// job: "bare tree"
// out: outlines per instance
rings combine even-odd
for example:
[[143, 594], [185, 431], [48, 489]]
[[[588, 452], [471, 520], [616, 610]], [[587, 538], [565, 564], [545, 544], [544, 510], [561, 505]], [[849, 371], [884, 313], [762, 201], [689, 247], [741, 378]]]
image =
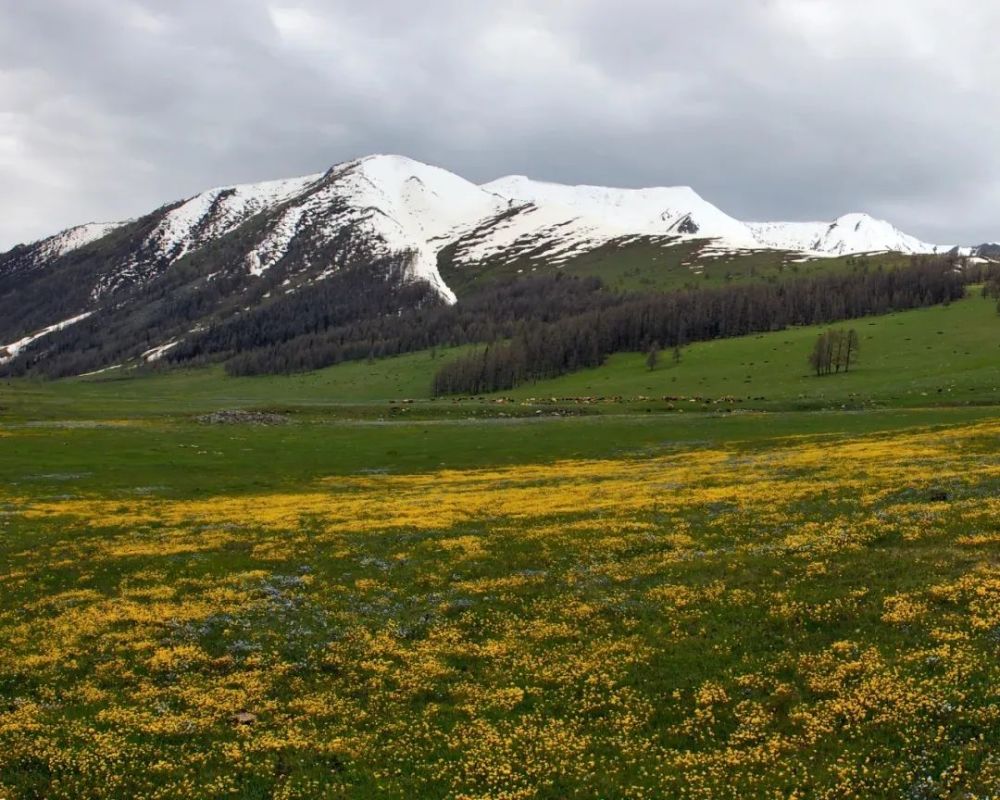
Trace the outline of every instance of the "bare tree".
[[809, 364], [818, 376], [822, 375], [849, 371], [852, 361], [856, 359], [859, 346], [859, 337], [855, 330], [834, 329], [826, 331], [819, 335], [808, 358]]
[[856, 359], [859, 348], [859, 336], [854, 328], [847, 331], [845, 338], [845, 349], [844, 362], [845, 372], [849, 371], [852, 359]]
[[810, 365], [818, 377], [824, 374], [828, 371], [830, 348], [830, 337], [829, 332], [824, 332], [817, 337], [808, 359]]

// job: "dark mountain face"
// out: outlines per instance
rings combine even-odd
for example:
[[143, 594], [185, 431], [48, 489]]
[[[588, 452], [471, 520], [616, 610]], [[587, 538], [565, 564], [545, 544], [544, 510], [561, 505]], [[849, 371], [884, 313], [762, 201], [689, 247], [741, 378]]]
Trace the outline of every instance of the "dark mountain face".
[[977, 257], [995, 259], [1000, 257], [1000, 244], [996, 243], [984, 243], [973, 248], [973, 255]]
[[[274, 225], [277, 212], [262, 212], [232, 231], [171, 263], [161, 258], [136, 259], [159, 215], [133, 223], [94, 243], [62, 256], [46, 269], [0, 277], [0, 314], [9, 313], [13, 322], [9, 329], [37, 329], [53, 319], [69, 319], [85, 308], [91, 315], [67, 328], [46, 335], [10, 365], [15, 373], [39, 369], [52, 376], [80, 374], [116, 364], [159, 357], [170, 346], [246, 314], [262, 319], [288, 302], [288, 297], [308, 295], [324, 306], [326, 318], [340, 322], [391, 312], [439, 298], [427, 282], [410, 280], [411, 253], [381, 253], [360, 230], [348, 225], [310, 247], [297, 242], [265, 273], [256, 275], [246, 269], [247, 253]], [[108, 266], [122, 264], [128, 268], [109, 271]]]

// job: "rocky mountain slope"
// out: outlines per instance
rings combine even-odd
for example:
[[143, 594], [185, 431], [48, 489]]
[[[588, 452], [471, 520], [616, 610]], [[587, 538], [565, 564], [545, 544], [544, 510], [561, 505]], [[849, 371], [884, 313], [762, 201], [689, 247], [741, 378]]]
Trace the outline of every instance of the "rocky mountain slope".
[[[407, 303], [457, 300], [437, 269], [439, 253], [448, 247], [452, 266], [524, 258], [553, 267], [610, 242], [645, 240], [667, 247], [682, 241], [703, 240], [707, 252], [779, 250], [815, 257], [879, 251], [930, 253], [949, 250], [923, 242], [865, 214], [849, 214], [829, 223], [745, 223], [726, 214], [686, 186], [637, 189], [558, 185], [513, 175], [478, 186], [448, 171], [399, 156], [378, 155], [336, 165], [326, 172], [292, 179], [216, 188], [122, 223], [89, 223], [0, 254], [0, 344], [0, 363], [81, 347], [65, 331], [72, 326], [90, 326], [83, 340], [94, 353], [80, 359], [80, 366], [106, 366], [101, 360], [111, 352], [122, 358], [152, 358], [193, 331], [266, 304], [274, 298], [323, 285], [325, 294], [343, 283], [342, 313], [349, 315], [353, 293], [368, 293], [356, 313], [391, 311], [405, 289]], [[125, 337], [130, 346], [109, 348], [99, 340], [110, 336]]]

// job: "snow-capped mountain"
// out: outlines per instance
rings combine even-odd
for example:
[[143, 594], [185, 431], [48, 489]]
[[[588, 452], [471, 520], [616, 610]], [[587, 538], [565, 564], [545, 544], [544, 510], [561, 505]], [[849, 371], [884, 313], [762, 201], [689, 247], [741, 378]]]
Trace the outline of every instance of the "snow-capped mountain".
[[[248, 245], [244, 262], [249, 273], [258, 277], [306, 241], [311, 249], [336, 239], [346, 227], [358, 227], [376, 250], [413, 252], [412, 277], [428, 281], [446, 298], [453, 301], [455, 296], [440, 278], [435, 265], [437, 251], [468, 228], [505, 210], [509, 202], [450, 172], [399, 156], [373, 156], [333, 167], [327, 172], [290, 179], [214, 188], [166, 208], [158, 222], [128, 257], [109, 271], [94, 291], [97, 297], [133, 282], [146, 280], [183, 258], [222, 238], [256, 216], [263, 223], [257, 236]], [[76, 227], [39, 243], [32, 262], [38, 265], [98, 239], [124, 223]], [[309, 258], [305, 259], [321, 271], [337, 267], [336, 263], [316, 264]]]
[[833, 255], [843, 255], [868, 252], [889, 251], [911, 254], [945, 252], [950, 248], [926, 243], [904, 233], [886, 221], [876, 219], [865, 213], [852, 213], [841, 216], [831, 223], [821, 222], [780, 222], [746, 223], [761, 246], [784, 250]]
[[[187, 255], [195, 253], [253, 219], [269, 216], [255, 240], [248, 243], [244, 261], [249, 274], [260, 276], [307, 238], [312, 246], [335, 239], [346, 226], [359, 227], [377, 250], [413, 252], [412, 278], [427, 280], [448, 300], [455, 298], [436, 269], [437, 253], [448, 244], [458, 244], [456, 264], [499, 256], [512, 259], [527, 251], [544, 250], [547, 260], [557, 264], [610, 240], [626, 237], [659, 237], [665, 244], [682, 239], [712, 240], [719, 249], [776, 249], [820, 256], [882, 251], [913, 253], [943, 252], [949, 248], [926, 243], [866, 214], [847, 214], [832, 222], [742, 222], [724, 213], [688, 187], [616, 188], [543, 182], [520, 176], [508, 176], [478, 186], [450, 172], [400, 156], [376, 155], [335, 166], [330, 171], [297, 178], [215, 188], [163, 208], [155, 224], [120, 263], [111, 265], [94, 291], [96, 297], [133, 282], [146, 280]], [[87, 223], [0, 256], [0, 274], [29, 266], [36, 268], [98, 240], [129, 223]], [[335, 265], [310, 264], [323, 270]]]
[[[371, 269], [378, 275], [425, 286], [448, 303], [457, 299], [437, 267], [444, 250], [450, 267], [522, 259], [557, 267], [609, 242], [649, 241], [665, 247], [684, 241], [703, 241], [705, 252], [773, 249], [817, 257], [880, 251], [932, 253], [950, 249], [927, 244], [865, 214], [848, 214], [830, 223], [745, 223], [728, 215], [687, 187], [632, 189], [561, 185], [510, 175], [479, 186], [448, 171], [400, 156], [377, 155], [339, 164], [324, 172], [297, 178], [215, 188], [123, 223], [88, 223], [0, 255], [0, 343], [0, 363], [37, 347], [34, 343], [73, 325], [96, 326], [110, 314], [136, 313], [131, 304], [141, 304], [144, 317], [181, 318], [196, 329], [221, 314], [237, 314], [276, 295], [300, 291], [348, 271]], [[186, 336], [188, 329], [150, 325], [152, 339], [135, 344], [145, 353]], [[386, 259], [404, 264], [402, 273]]]
[[624, 189], [584, 185], [574, 186], [535, 181], [523, 176], [509, 176], [484, 184], [482, 188], [508, 199], [518, 210], [480, 229], [472, 242], [463, 242], [458, 251], [458, 262], [474, 262], [500, 254], [512, 259], [527, 251], [543, 249], [546, 260], [559, 263], [611, 240], [634, 237], [667, 237], [666, 245], [678, 239], [702, 239], [711, 241], [710, 251], [775, 249], [819, 257], [891, 251], [910, 254], [947, 252], [949, 247], [926, 243], [904, 233], [891, 224], [862, 213], [845, 214], [832, 222], [743, 222], [729, 216], [688, 187], [656, 187], [640, 189]]
[[513, 211], [482, 226], [475, 235], [460, 243], [456, 255], [457, 263], [468, 263], [498, 256], [510, 260], [532, 251], [543, 251], [548, 262], [561, 263], [576, 255], [612, 240], [627, 237], [705, 238], [725, 241], [728, 247], [751, 248], [759, 246], [747, 227], [703, 199], [690, 187], [661, 187], [642, 189], [622, 189], [592, 186], [572, 186], [536, 181], [523, 176], [509, 176], [484, 184], [481, 188], [506, 199]]
[[255, 274], [261, 273], [285, 257], [295, 238], [308, 231], [321, 239], [332, 240], [344, 227], [355, 227], [365, 232], [378, 249], [412, 252], [411, 276], [428, 282], [449, 301], [455, 301], [455, 296], [441, 278], [436, 265], [437, 251], [485, 219], [492, 218], [507, 207], [507, 201], [448, 171], [398, 156], [372, 156], [333, 170], [298, 202], [289, 204], [268, 227], [266, 235], [247, 256], [248, 269]]

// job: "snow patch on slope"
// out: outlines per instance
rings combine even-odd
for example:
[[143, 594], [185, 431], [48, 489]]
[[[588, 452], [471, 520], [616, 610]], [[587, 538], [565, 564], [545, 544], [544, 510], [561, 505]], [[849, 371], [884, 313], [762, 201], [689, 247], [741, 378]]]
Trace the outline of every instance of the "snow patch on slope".
[[56, 258], [92, 242], [102, 238], [112, 231], [122, 226], [126, 222], [92, 222], [70, 228], [46, 239], [39, 243], [39, 254], [42, 258], [47, 260]]
[[24, 337], [15, 342], [0, 347], [0, 364], [7, 363], [17, 356], [22, 350], [37, 340], [51, 333], [62, 330], [90, 316], [94, 312], [86, 312], [48, 326]]
[[167, 352], [178, 344], [180, 340], [176, 340], [150, 349], [141, 354], [141, 358], [147, 362], [154, 362], [160, 360], [163, 356]]
[[324, 206], [333, 200], [324, 189], [313, 194], [306, 200], [293, 205], [286, 209], [272, 226], [261, 242], [247, 254], [246, 263], [249, 272], [258, 277], [279, 261], [286, 253], [292, 241], [299, 232], [303, 221], [322, 210]]

